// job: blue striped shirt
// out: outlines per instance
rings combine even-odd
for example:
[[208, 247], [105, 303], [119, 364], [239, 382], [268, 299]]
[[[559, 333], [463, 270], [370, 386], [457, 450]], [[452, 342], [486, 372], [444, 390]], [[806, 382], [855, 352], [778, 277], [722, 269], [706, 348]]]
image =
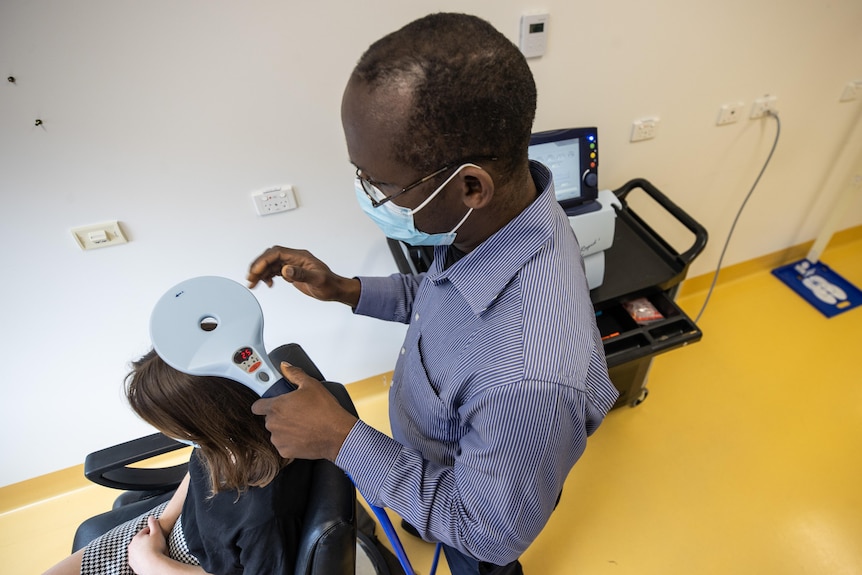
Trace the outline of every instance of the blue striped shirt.
[[567, 474], [585, 449], [587, 437], [597, 428], [618, 395], [609, 378], [577, 242], [565, 215], [555, 199], [550, 173], [542, 164], [531, 163], [531, 171], [540, 194], [527, 209], [451, 267], [442, 269], [447, 247], [437, 248], [431, 270], [419, 276], [397, 274], [384, 278], [361, 278], [362, 290], [356, 313], [410, 324], [395, 368], [389, 401], [393, 439], [358, 421], [340, 450], [336, 463], [350, 474], [370, 503], [391, 508], [419, 530], [425, 540], [441, 541], [482, 561], [502, 565], [517, 559], [542, 530], [554, 508]]

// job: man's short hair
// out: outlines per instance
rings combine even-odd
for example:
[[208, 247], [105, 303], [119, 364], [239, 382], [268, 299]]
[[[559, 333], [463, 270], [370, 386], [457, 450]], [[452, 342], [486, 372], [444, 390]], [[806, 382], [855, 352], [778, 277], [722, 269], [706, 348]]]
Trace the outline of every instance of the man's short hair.
[[466, 14], [438, 13], [421, 18], [388, 35], [371, 45], [358, 62], [352, 77], [367, 83], [371, 89], [398, 84], [412, 92], [414, 97], [406, 126], [393, 143], [397, 161], [423, 172], [430, 172], [459, 161], [484, 156], [497, 156], [494, 166], [504, 181], [526, 162], [528, 145], [536, 108], [536, 87], [528, 64], [516, 46], [485, 20]]

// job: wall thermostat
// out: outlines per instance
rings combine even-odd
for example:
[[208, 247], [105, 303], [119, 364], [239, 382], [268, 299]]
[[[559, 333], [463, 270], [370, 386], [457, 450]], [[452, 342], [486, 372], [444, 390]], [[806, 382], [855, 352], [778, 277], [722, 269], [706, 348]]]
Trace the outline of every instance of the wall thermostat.
[[526, 58], [531, 58], [543, 56], [546, 48], [549, 18], [549, 14], [545, 13], [541, 14], [524, 15], [521, 17], [520, 38], [520, 42], [519, 46], [521, 51]]

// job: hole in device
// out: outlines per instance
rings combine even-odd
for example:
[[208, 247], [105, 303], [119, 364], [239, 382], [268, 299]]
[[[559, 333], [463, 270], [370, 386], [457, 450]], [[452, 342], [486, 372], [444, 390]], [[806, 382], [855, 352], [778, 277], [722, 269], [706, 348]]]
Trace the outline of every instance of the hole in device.
[[200, 328], [204, 331], [208, 332], [212, 331], [216, 329], [218, 325], [218, 321], [215, 317], [207, 316], [200, 320]]

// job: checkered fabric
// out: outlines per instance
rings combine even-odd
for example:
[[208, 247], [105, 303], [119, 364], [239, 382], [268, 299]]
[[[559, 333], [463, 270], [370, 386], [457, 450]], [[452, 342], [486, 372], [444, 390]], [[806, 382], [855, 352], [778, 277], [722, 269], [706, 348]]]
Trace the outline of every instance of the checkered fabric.
[[[147, 518], [151, 516], [160, 517], [168, 503], [166, 502], [146, 513], [136, 518], [121, 524], [88, 544], [84, 552], [81, 571], [82, 575], [135, 575], [128, 563], [128, 546], [134, 536], [147, 525]], [[179, 562], [192, 565], [200, 565], [199, 561], [189, 553], [184, 537], [180, 517], [168, 537], [168, 551], [171, 558]]]

